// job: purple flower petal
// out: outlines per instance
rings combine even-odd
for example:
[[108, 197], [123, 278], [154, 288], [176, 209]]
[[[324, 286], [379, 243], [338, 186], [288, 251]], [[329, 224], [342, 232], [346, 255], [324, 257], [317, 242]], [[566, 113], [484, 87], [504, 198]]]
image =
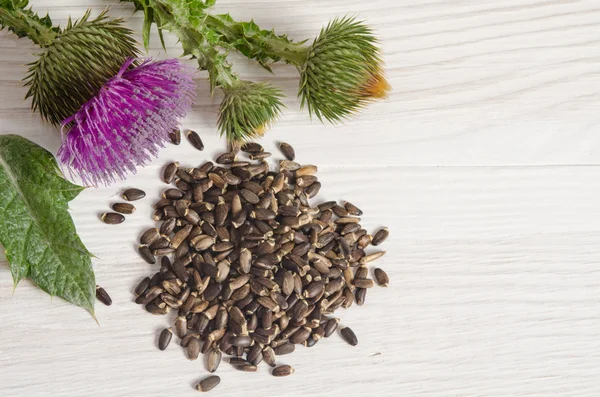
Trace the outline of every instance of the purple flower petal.
[[77, 113], [63, 122], [63, 128], [72, 124], [58, 152], [58, 157], [62, 163], [70, 168], [70, 172], [79, 175], [84, 183], [96, 186], [101, 183], [107, 185], [119, 178], [124, 179], [127, 173], [136, 171], [136, 167], [146, 165], [169, 140], [169, 133], [179, 126], [179, 119], [184, 117], [194, 101], [196, 85], [193, 81], [193, 72], [175, 59], [155, 62], [147, 60], [137, 67], [128, 69], [133, 60], [126, 61], [119, 73], [105, 84], [96, 96], [83, 105]]

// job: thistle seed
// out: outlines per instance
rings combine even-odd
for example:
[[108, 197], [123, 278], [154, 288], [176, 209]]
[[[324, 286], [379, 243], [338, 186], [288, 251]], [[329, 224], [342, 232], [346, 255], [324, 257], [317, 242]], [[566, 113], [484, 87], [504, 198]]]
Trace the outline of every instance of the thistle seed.
[[220, 377], [215, 375], [206, 378], [201, 381], [197, 384], [196, 389], [201, 392], [207, 392], [215, 388], [220, 382]]
[[273, 348], [275, 355], [284, 355], [289, 354], [295, 351], [295, 345], [291, 343], [286, 343], [284, 344]]
[[149, 277], [146, 277], [140, 281], [136, 287], [135, 286], [134, 292], [136, 296], [139, 296], [143, 294], [148, 290], [151, 280]]
[[147, 195], [146, 194], [145, 192], [139, 189], [133, 188], [127, 190], [122, 193], [122, 197], [127, 201], [135, 201], [143, 198]]
[[188, 130], [187, 132], [187, 136], [188, 140], [193, 147], [200, 151], [204, 151], [204, 145], [200, 137], [196, 132], [192, 130]]
[[169, 137], [172, 144], [177, 145], [179, 145], [181, 141], [181, 131], [178, 129], [174, 129], [169, 133]]
[[101, 219], [104, 223], [113, 225], [115, 224], [119, 224], [125, 221], [125, 217], [118, 213], [113, 213], [106, 213], [102, 214]]
[[155, 264], [156, 262], [155, 256], [153, 254], [148, 246], [144, 245], [140, 245], [138, 249], [140, 255], [147, 263], [151, 264]]
[[378, 285], [383, 287], [387, 287], [389, 284], [389, 278], [386, 272], [379, 268], [374, 269], [374, 275]]
[[249, 158], [252, 160], [261, 160], [267, 158], [271, 156], [271, 153], [269, 152], [261, 152], [257, 153], [253, 153], [249, 155]]
[[348, 213], [348, 214], [357, 216], [361, 216], [363, 215], [363, 211], [351, 203], [346, 201], [345, 203], [344, 201], [344, 206]]
[[101, 287], [97, 285], [96, 288], [96, 296], [98, 300], [107, 306], [109, 306], [112, 304], [112, 300], [108, 293]]
[[159, 338], [158, 346], [160, 350], [164, 351], [168, 346], [172, 338], [173, 333], [172, 332], [171, 328], [167, 328], [162, 330], [160, 335]]
[[123, 214], [132, 214], [134, 213], [136, 209], [132, 204], [126, 203], [116, 203], [112, 205], [112, 209], [116, 212]]
[[376, 232], [374, 236], [373, 235], [372, 244], [373, 246], [377, 246], [379, 245], [387, 239], [389, 235], [389, 231], [388, 228], [384, 227]]
[[187, 347], [187, 351], [188, 359], [191, 360], [196, 360], [199, 356], [200, 352], [201, 344], [200, 340], [197, 338], [192, 338], [188, 343]]
[[222, 356], [221, 352], [217, 349], [213, 349], [208, 352], [207, 359], [207, 370], [212, 373], [213, 373], [217, 370], [219, 365], [221, 361]]
[[272, 375], [277, 377], [281, 377], [290, 375], [294, 373], [294, 368], [289, 365], [282, 365], [275, 367], [272, 371]]
[[163, 179], [165, 183], [170, 184], [172, 183], [178, 170], [178, 167], [179, 163], [177, 162], [173, 162], [168, 164], [165, 168], [163, 175]]
[[344, 340], [348, 343], [353, 346], [355, 346], [359, 343], [355, 334], [349, 327], [345, 327], [340, 332]]
[[247, 364], [245, 365], [237, 365], [233, 367], [236, 368], [238, 370], [246, 372], [256, 372], [258, 368], [258, 367], [254, 365]]
[[148, 245], [152, 243], [157, 240], [160, 236], [157, 228], [150, 228], [143, 233], [140, 238], [140, 243], [146, 245]]
[[241, 148], [241, 150], [247, 153], [256, 153], [263, 152], [264, 148], [259, 144], [255, 142], [248, 142], [244, 144], [243, 144]]

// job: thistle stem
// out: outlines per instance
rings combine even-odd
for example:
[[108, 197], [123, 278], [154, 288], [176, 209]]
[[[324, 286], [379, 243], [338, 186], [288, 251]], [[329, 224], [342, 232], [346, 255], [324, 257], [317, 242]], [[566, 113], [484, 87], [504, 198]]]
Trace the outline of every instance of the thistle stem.
[[297, 43], [290, 40], [283, 36], [277, 36], [273, 32], [261, 30], [252, 34], [247, 34], [247, 30], [243, 28], [245, 23], [232, 20], [228, 15], [213, 15], [205, 12], [205, 22], [206, 26], [219, 33], [223, 37], [225, 41], [241, 51], [242, 46], [249, 46], [253, 52], [266, 55], [273, 59], [281, 59], [288, 63], [298, 66], [303, 64], [307, 56], [308, 48], [301, 43]]
[[11, 10], [0, 7], [0, 26], [5, 27], [20, 37], [27, 37], [41, 47], [46, 47], [52, 44], [57, 35], [56, 31], [40, 22], [39, 18], [34, 13], [29, 10], [24, 11], [19, 9], [15, 10]]
[[178, 16], [172, 13], [160, 3], [153, 3], [153, 10], [157, 14], [162, 25], [158, 28], [164, 27], [176, 35], [181, 43], [185, 53], [191, 55], [196, 58], [200, 69], [208, 71], [211, 84], [211, 91], [217, 86], [228, 87], [233, 86], [238, 79], [231, 69], [231, 65], [226, 61], [226, 55], [222, 54], [219, 49], [207, 42], [199, 31], [192, 28], [188, 27], [185, 20], [178, 20]]

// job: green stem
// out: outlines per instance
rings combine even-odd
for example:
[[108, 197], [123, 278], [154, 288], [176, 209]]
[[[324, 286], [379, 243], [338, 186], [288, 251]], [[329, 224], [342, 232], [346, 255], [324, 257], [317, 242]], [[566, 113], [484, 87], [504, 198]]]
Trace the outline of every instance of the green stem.
[[[246, 55], [260, 60], [266, 57], [270, 58], [274, 61], [282, 60], [288, 63], [300, 66], [304, 63], [309, 48], [301, 43], [297, 43], [292, 41], [285, 36], [278, 36], [272, 31], [262, 30], [252, 22], [241, 22], [235, 21], [228, 15], [214, 15], [205, 13], [206, 18], [205, 21], [206, 26], [220, 34], [226, 42], [232, 45], [239, 51]], [[244, 27], [250, 25], [257, 29], [245, 29]]]
[[57, 31], [43, 22], [37, 15], [30, 10], [15, 9], [11, 10], [0, 7], [0, 26], [5, 27], [16, 34], [19, 37], [27, 37], [37, 44], [41, 47], [47, 47], [53, 43], [57, 35]]
[[208, 71], [211, 84], [211, 92], [216, 86], [227, 87], [233, 86], [238, 79], [231, 69], [231, 65], [226, 61], [226, 55], [221, 53], [215, 46], [210, 45], [199, 31], [188, 26], [185, 20], [181, 20], [168, 9], [158, 2], [153, 2], [152, 5], [154, 11], [158, 18], [159, 29], [169, 30], [177, 36], [182, 45], [185, 54], [190, 55], [197, 59], [200, 69]]

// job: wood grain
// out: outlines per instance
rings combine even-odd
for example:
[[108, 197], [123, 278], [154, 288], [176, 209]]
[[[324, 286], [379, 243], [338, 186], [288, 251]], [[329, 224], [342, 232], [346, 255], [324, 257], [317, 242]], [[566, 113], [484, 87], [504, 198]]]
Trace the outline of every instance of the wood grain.
[[[418, 1], [298, 0], [220, 0], [217, 10], [270, 27], [299, 39], [313, 37], [330, 18], [348, 13], [367, 19], [380, 35], [393, 94], [342, 126], [322, 126], [298, 109], [296, 71], [288, 66], [276, 66], [274, 76], [238, 56], [235, 69], [245, 78], [268, 80], [282, 87], [288, 95], [284, 117], [262, 142], [276, 154], [275, 141], [284, 140], [295, 146], [300, 162], [318, 164], [322, 200], [347, 199], [364, 209], [363, 223], [370, 232], [385, 224], [392, 234], [383, 247], [388, 252], [377, 264], [390, 274], [391, 287], [369, 290], [366, 306], [339, 312], [343, 324], [354, 328], [360, 343], [353, 349], [337, 335], [279, 360], [296, 368], [293, 377], [274, 379], [263, 366], [258, 374], [239, 373], [222, 364], [217, 395], [294, 396], [578, 396], [599, 396], [600, 272], [600, 209], [597, 182], [600, 178], [600, 126], [597, 105], [600, 94], [598, 2], [591, 0]], [[84, 312], [58, 299], [52, 300], [26, 281], [14, 291], [6, 263], [0, 263], [0, 392], [2, 396], [130, 396], [197, 395], [192, 385], [207, 374], [201, 362], [189, 362], [175, 343], [162, 353], [156, 347], [157, 332], [168, 324], [168, 319], [151, 316], [132, 302], [132, 290], [137, 281], [156, 269], [142, 262], [134, 250], [137, 237], [150, 224], [151, 203], [163, 187], [158, 178], [162, 166], [173, 159], [193, 166], [225, 149], [214, 128], [220, 95], [210, 99], [203, 73], [198, 75], [198, 99], [184, 126], [200, 132], [207, 148], [202, 154], [185, 144], [163, 150], [157, 160], [128, 180], [107, 188], [88, 190], [72, 203], [72, 214], [83, 241], [98, 258], [94, 262], [98, 283], [108, 290], [114, 302], [112, 307], [97, 306], [99, 327]], [[19, 133], [55, 152], [61, 142], [57, 133], [31, 114], [20, 81], [36, 48], [0, 31], [0, 133]], [[140, 30], [141, 18], [129, 5], [106, 0], [32, 0], [34, 10], [45, 11], [64, 24], [68, 16], [80, 17], [89, 6], [95, 13], [112, 4], [111, 14], [125, 17], [132, 28]], [[115, 227], [102, 224], [97, 218], [126, 186], [142, 187], [148, 194], [125, 224]], [[168, 54], [161, 50], [154, 35], [151, 56], [179, 56], [176, 40], [168, 37]]]

